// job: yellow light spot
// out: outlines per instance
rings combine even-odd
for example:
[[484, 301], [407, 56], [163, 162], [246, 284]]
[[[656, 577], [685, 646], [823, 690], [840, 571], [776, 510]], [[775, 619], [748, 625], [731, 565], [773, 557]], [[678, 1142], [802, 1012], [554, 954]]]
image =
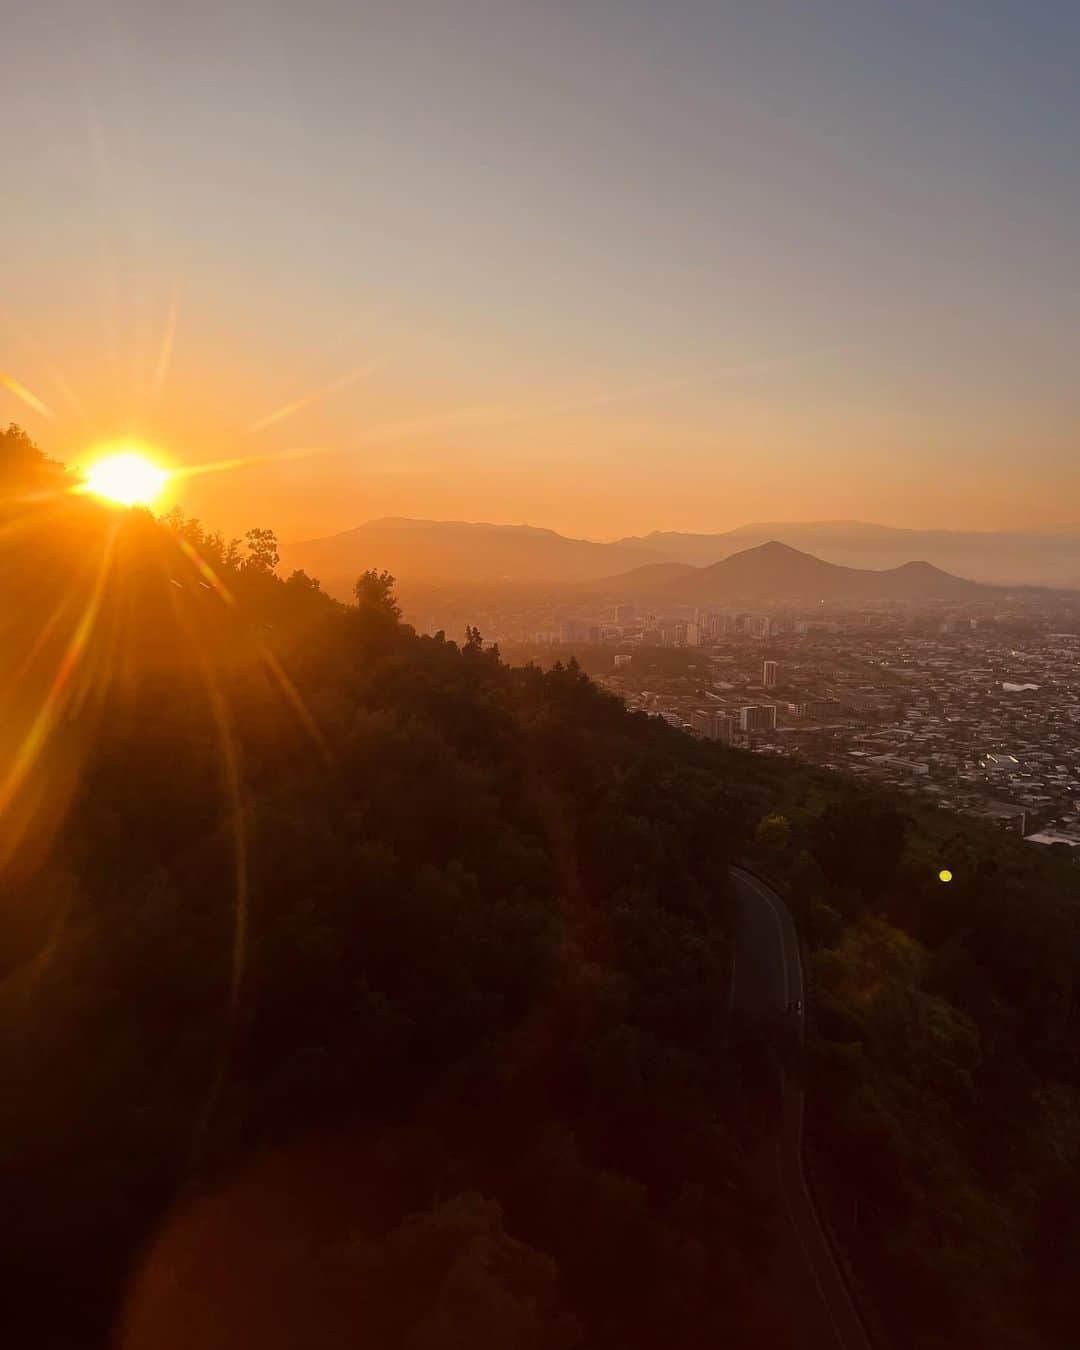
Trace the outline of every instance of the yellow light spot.
[[948, 869], [941, 869], [938, 874], [938, 877], [941, 882], [946, 883], [950, 882], [953, 878], [953, 873]]
[[105, 455], [94, 463], [85, 474], [85, 490], [95, 495], [123, 506], [150, 505], [158, 498], [169, 476], [168, 471], [138, 450], [128, 449]]

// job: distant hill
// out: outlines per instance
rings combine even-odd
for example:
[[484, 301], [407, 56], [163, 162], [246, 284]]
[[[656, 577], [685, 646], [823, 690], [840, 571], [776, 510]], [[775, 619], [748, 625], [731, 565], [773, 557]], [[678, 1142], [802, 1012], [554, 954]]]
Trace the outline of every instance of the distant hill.
[[879, 570], [854, 569], [830, 563], [773, 539], [703, 568], [673, 565], [641, 567], [621, 576], [609, 578], [593, 587], [614, 594], [688, 604], [715, 604], [735, 601], [796, 600], [885, 600], [908, 601], [973, 598], [987, 591], [987, 586], [951, 575], [923, 561], [910, 561], [894, 568]]
[[605, 594], [620, 590], [624, 583], [631, 583], [638, 594], [660, 594], [700, 575], [702, 569], [687, 563], [676, 562], [649, 563], [623, 574], [603, 577], [583, 584], [582, 590]]
[[902, 529], [857, 521], [834, 521], [751, 523], [726, 532], [706, 533], [663, 531], [617, 540], [619, 547], [649, 548], [672, 560], [699, 566], [711, 564], [744, 549], [775, 540], [828, 561], [851, 567], [883, 569], [898, 566], [915, 557], [964, 576], [995, 584], [1016, 584], [1080, 588], [1080, 527], [1040, 533]]
[[889, 570], [918, 558], [946, 572], [993, 584], [1080, 587], [1080, 529], [1041, 534], [908, 530], [855, 521], [753, 523], [719, 534], [659, 532], [607, 542], [570, 538], [551, 530], [525, 525], [382, 518], [326, 538], [293, 543], [282, 548], [284, 568], [300, 567], [317, 576], [331, 593], [347, 597], [357, 574], [369, 566], [386, 567], [404, 583], [575, 584], [601, 581], [636, 568], [654, 565], [707, 566], [773, 540], [828, 563], [856, 569]]
[[301, 567], [318, 578], [332, 594], [347, 593], [357, 575], [367, 567], [385, 567], [405, 582], [580, 582], [666, 559], [661, 552], [642, 545], [623, 545], [568, 538], [548, 529], [517, 525], [384, 518], [368, 522], [352, 530], [326, 538], [292, 544], [281, 548], [285, 568]]

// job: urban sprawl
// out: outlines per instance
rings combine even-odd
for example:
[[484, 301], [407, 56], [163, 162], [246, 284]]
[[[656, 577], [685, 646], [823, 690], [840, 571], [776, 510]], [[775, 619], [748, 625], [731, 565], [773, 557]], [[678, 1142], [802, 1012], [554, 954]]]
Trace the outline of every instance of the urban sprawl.
[[699, 610], [669, 620], [628, 603], [612, 605], [604, 614], [563, 618], [523, 642], [519, 634], [507, 635], [516, 659], [577, 659], [599, 683], [622, 698], [629, 708], [659, 717], [693, 735], [760, 752], [793, 756], [935, 798], [944, 806], [991, 820], [1037, 844], [1080, 850], [1080, 627], [1074, 594], [1043, 592], [1001, 609], [989, 603], [956, 607], [867, 606], [863, 611], [808, 614], [790, 610]]

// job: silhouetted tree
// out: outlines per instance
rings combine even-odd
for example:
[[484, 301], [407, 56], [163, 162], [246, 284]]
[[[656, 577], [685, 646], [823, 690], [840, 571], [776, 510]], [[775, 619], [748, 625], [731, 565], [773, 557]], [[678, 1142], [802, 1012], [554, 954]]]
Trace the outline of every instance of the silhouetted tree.
[[320, 580], [309, 576], [304, 569], [298, 569], [293, 571], [287, 579], [285, 584], [291, 591], [308, 592], [320, 592]]
[[357, 580], [354, 587], [354, 593], [358, 605], [362, 611], [377, 613], [396, 622], [400, 617], [401, 611], [393, 592], [395, 578], [387, 570], [366, 569]]
[[253, 528], [245, 533], [245, 541], [248, 551], [243, 567], [260, 572], [270, 573], [275, 569], [279, 561], [278, 547], [275, 532], [270, 529]]
[[0, 493], [5, 495], [62, 489], [70, 485], [71, 481], [63, 465], [45, 455], [37, 446], [25, 430], [12, 422], [5, 430], [0, 430]]

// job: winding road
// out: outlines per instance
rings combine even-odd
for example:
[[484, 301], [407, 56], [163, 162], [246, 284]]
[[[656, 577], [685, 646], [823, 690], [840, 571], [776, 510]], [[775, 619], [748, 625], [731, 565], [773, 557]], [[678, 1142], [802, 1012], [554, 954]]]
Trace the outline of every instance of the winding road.
[[[780, 1230], [772, 1275], [777, 1307], [790, 1325], [792, 1350], [872, 1350], [810, 1196], [804, 1176], [802, 1149], [804, 1094], [800, 1084], [785, 1075], [782, 1084], [781, 1111], [771, 1130], [764, 1131], [756, 1161], [761, 1185], [774, 1197]], [[738, 905], [738, 934], [732, 1003], [744, 1015], [772, 1018], [783, 1016], [796, 1000], [805, 1008], [803, 973], [796, 930], [791, 915], [778, 895], [756, 877], [739, 868], [731, 868], [731, 878]], [[801, 1050], [805, 1024], [798, 1014], [798, 1041]]]

